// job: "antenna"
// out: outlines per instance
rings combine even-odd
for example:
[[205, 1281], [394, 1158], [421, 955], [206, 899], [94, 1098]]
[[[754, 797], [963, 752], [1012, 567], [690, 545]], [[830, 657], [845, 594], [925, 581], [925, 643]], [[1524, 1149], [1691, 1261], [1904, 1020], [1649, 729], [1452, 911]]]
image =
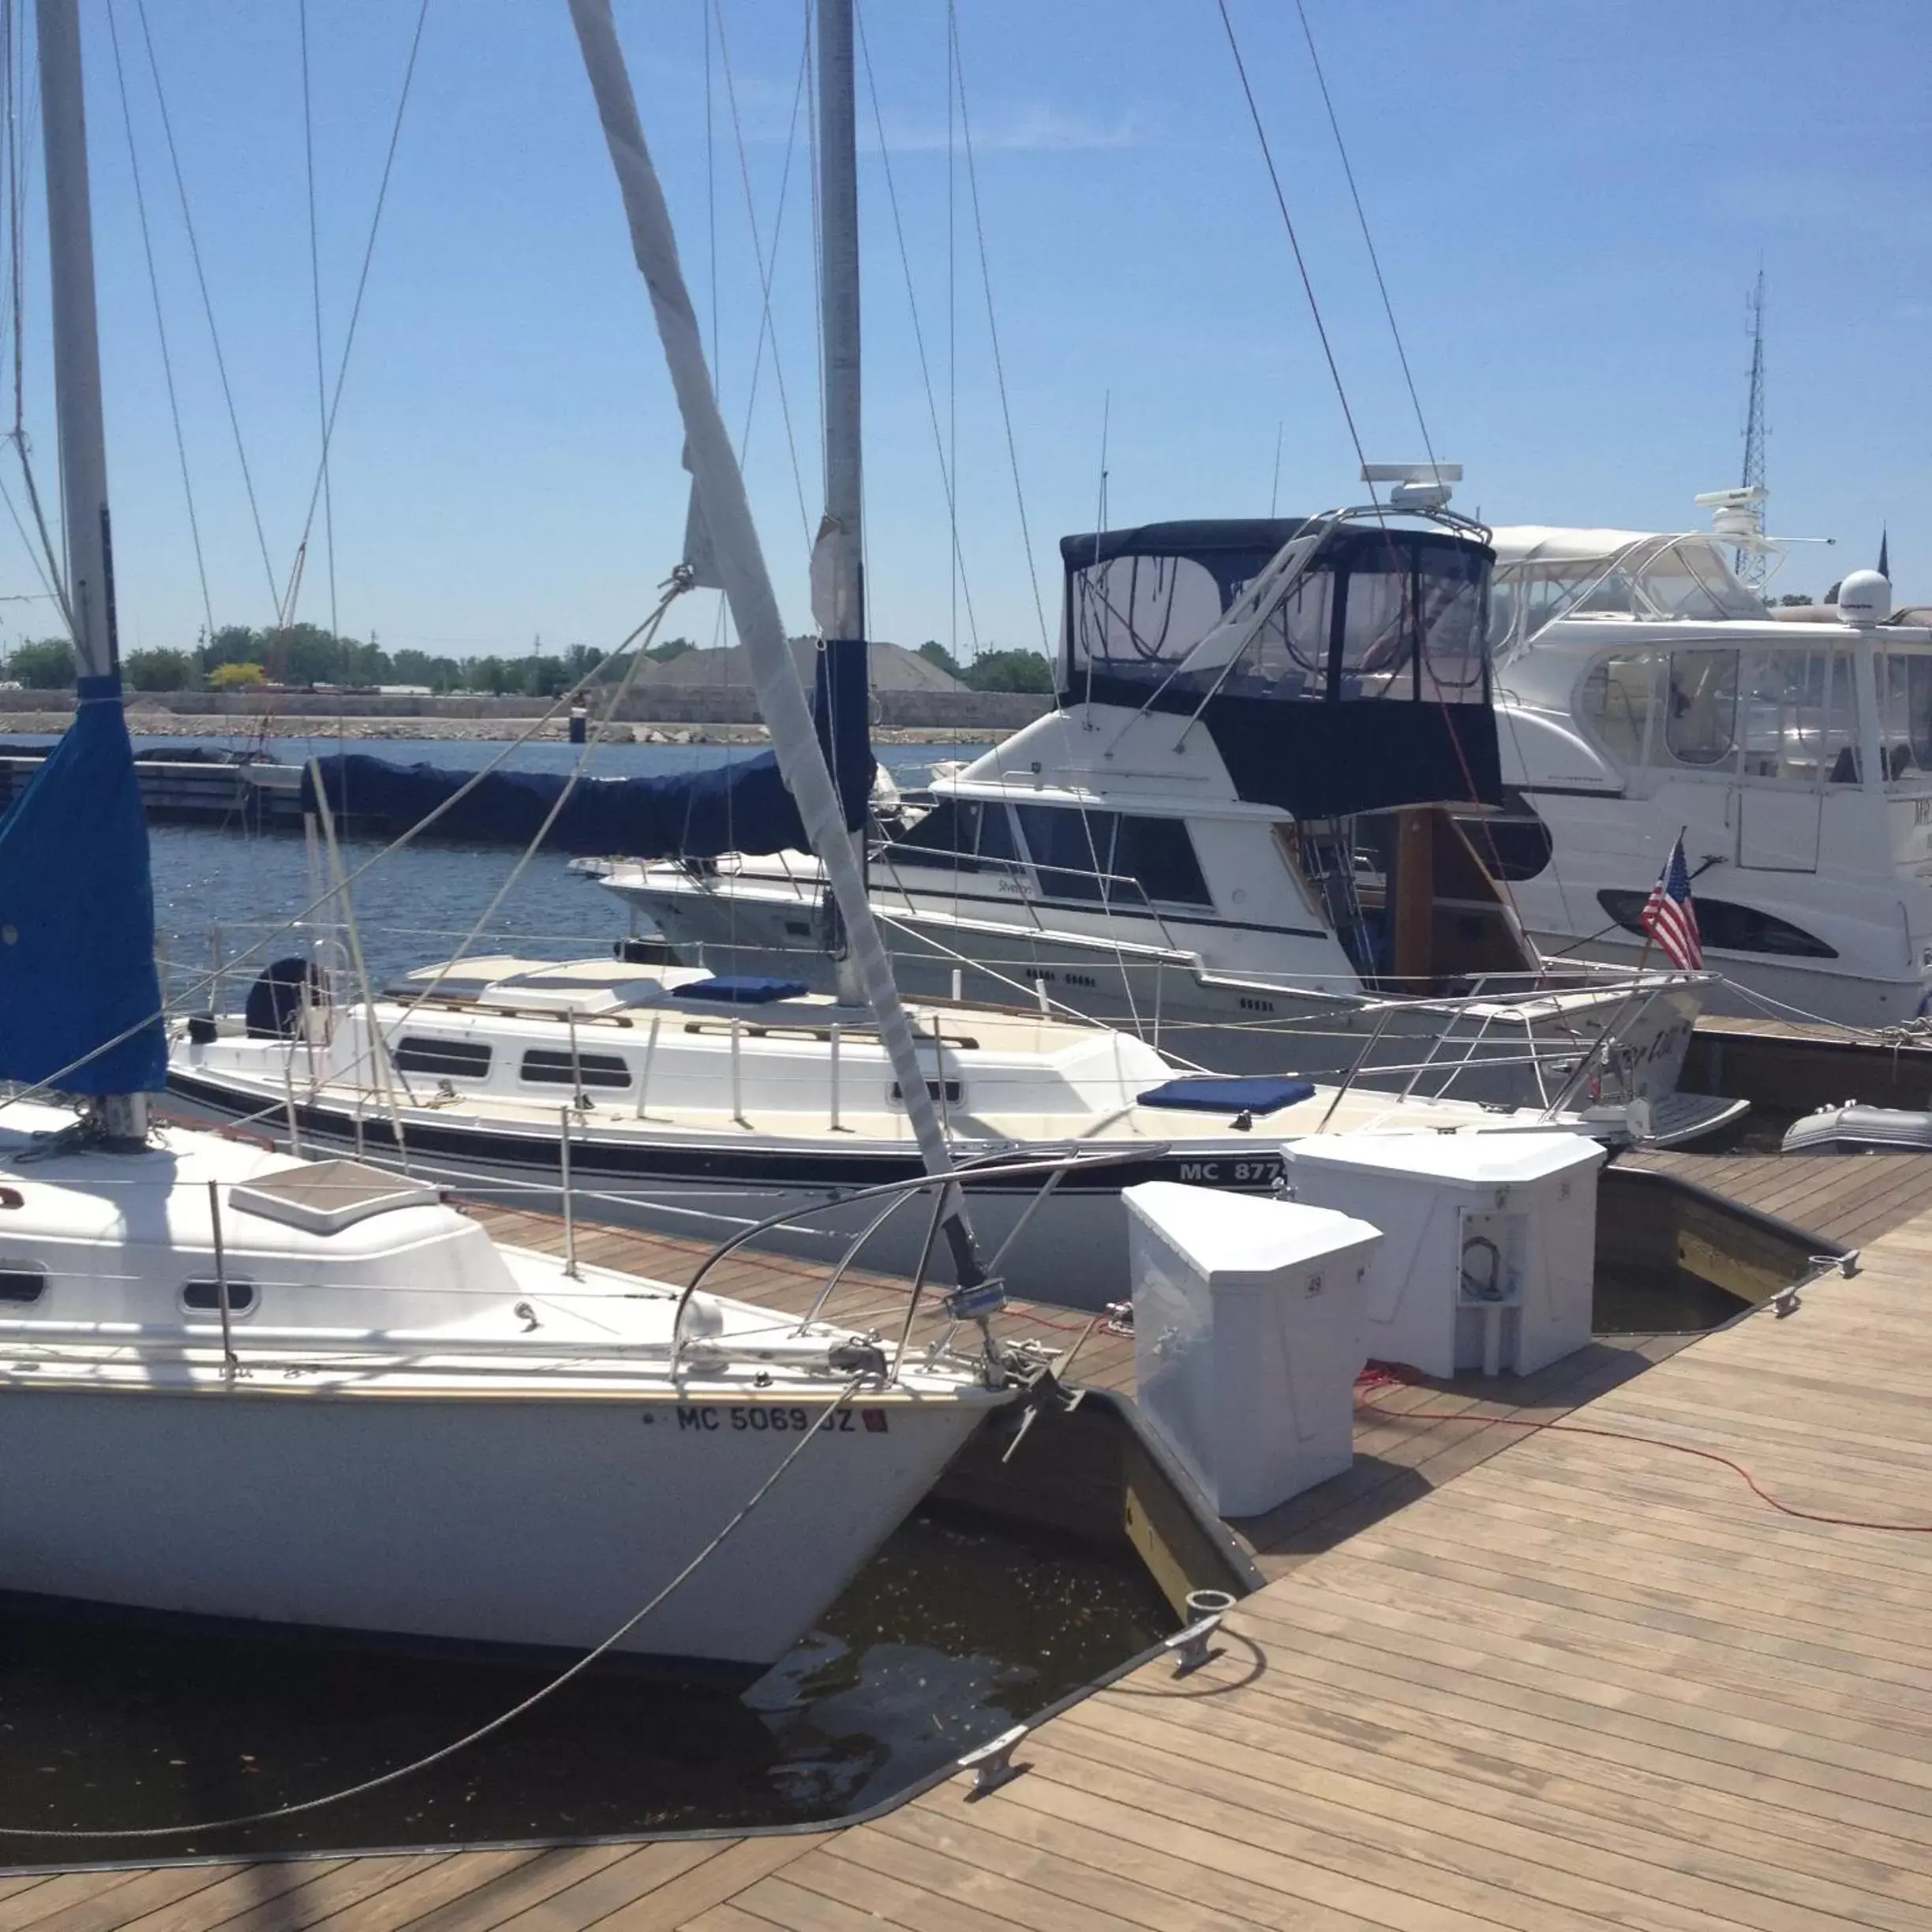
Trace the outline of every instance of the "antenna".
[[[1760, 268], [1747, 307], [1752, 340], [1741, 485], [1744, 491], [1755, 493], [1748, 501], [1754, 534], [1762, 540], [1765, 526], [1763, 504], [1765, 491], [1765, 431], [1764, 398], [1764, 316], [1765, 275]], [[1734, 570], [1740, 580], [1752, 589], [1762, 590], [1766, 580], [1769, 558], [1761, 544], [1740, 546], [1734, 554]]]

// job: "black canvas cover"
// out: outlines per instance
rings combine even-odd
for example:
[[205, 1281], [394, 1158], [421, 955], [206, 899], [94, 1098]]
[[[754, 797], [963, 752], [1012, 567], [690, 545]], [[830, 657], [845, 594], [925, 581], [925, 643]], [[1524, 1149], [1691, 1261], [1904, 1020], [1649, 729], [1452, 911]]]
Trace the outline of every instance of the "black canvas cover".
[[[1103, 703], [1201, 719], [1245, 799], [1277, 805], [1305, 818], [1440, 801], [1500, 802], [1500, 773], [1485, 635], [1492, 551], [1474, 536], [1453, 527], [1355, 520], [1232, 519], [1162, 524], [1068, 537], [1061, 544], [1066, 581], [1061, 659], [1061, 702]], [[1301, 566], [1240, 650], [1216, 627], [1286, 546], [1306, 545]]]

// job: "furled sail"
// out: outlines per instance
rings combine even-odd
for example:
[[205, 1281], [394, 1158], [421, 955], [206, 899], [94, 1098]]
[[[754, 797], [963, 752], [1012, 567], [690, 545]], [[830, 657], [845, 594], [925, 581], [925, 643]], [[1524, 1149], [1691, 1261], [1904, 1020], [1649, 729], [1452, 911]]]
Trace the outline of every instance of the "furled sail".
[[140, 1094], [166, 1088], [167, 1050], [155, 954], [155, 927], [147, 828], [117, 676], [80, 678], [74, 722], [0, 822], [0, 1079], [83, 1095]]

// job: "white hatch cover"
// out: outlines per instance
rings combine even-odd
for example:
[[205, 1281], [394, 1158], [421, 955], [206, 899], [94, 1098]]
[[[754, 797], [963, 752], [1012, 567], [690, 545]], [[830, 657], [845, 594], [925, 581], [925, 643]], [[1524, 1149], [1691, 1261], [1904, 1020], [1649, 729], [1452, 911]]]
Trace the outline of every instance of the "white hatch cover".
[[227, 1198], [230, 1207], [314, 1235], [330, 1236], [373, 1215], [403, 1208], [437, 1204], [440, 1197], [435, 1189], [406, 1178], [384, 1173], [352, 1160], [342, 1159], [309, 1163], [230, 1188]]

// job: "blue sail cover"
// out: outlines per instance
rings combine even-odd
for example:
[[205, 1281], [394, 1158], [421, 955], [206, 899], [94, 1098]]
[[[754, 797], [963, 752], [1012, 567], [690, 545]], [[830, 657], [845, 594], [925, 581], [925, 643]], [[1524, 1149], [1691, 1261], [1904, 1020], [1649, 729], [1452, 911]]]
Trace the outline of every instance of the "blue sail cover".
[[[682, 773], [630, 779], [580, 778], [544, 841], [543, 850], [578, 855], [704, 859], [808, 849], [807, 836], [771, 751]], [[316, 760], [330, 810], [339, 825], [372, 826], [392, 833], [416, 824], [460, 791], [472, 774], [430, 764], [398, 765], [371, 755], [350, 753]], [[814, 720], [852, 830], [862, 825], [875, 769], [870, 745], [865, 644], [829, 643], [818, 653], [814, 695]], [[569, 781], [566, 775], [499, 770], [485, 777], [436, 821], [429, 836], [459, 841], [526, 844], [536, 837]], [[313, 807], [313, 774], [305, 769], [302, 802]]]
[[155, 960], [154, 913], [147, 829], [117, 677], [80, 679], [74, 722], [0, 822], [0, 1079], [86, 1095], [161, 1091], [167, 1084], [167, 1050]]

